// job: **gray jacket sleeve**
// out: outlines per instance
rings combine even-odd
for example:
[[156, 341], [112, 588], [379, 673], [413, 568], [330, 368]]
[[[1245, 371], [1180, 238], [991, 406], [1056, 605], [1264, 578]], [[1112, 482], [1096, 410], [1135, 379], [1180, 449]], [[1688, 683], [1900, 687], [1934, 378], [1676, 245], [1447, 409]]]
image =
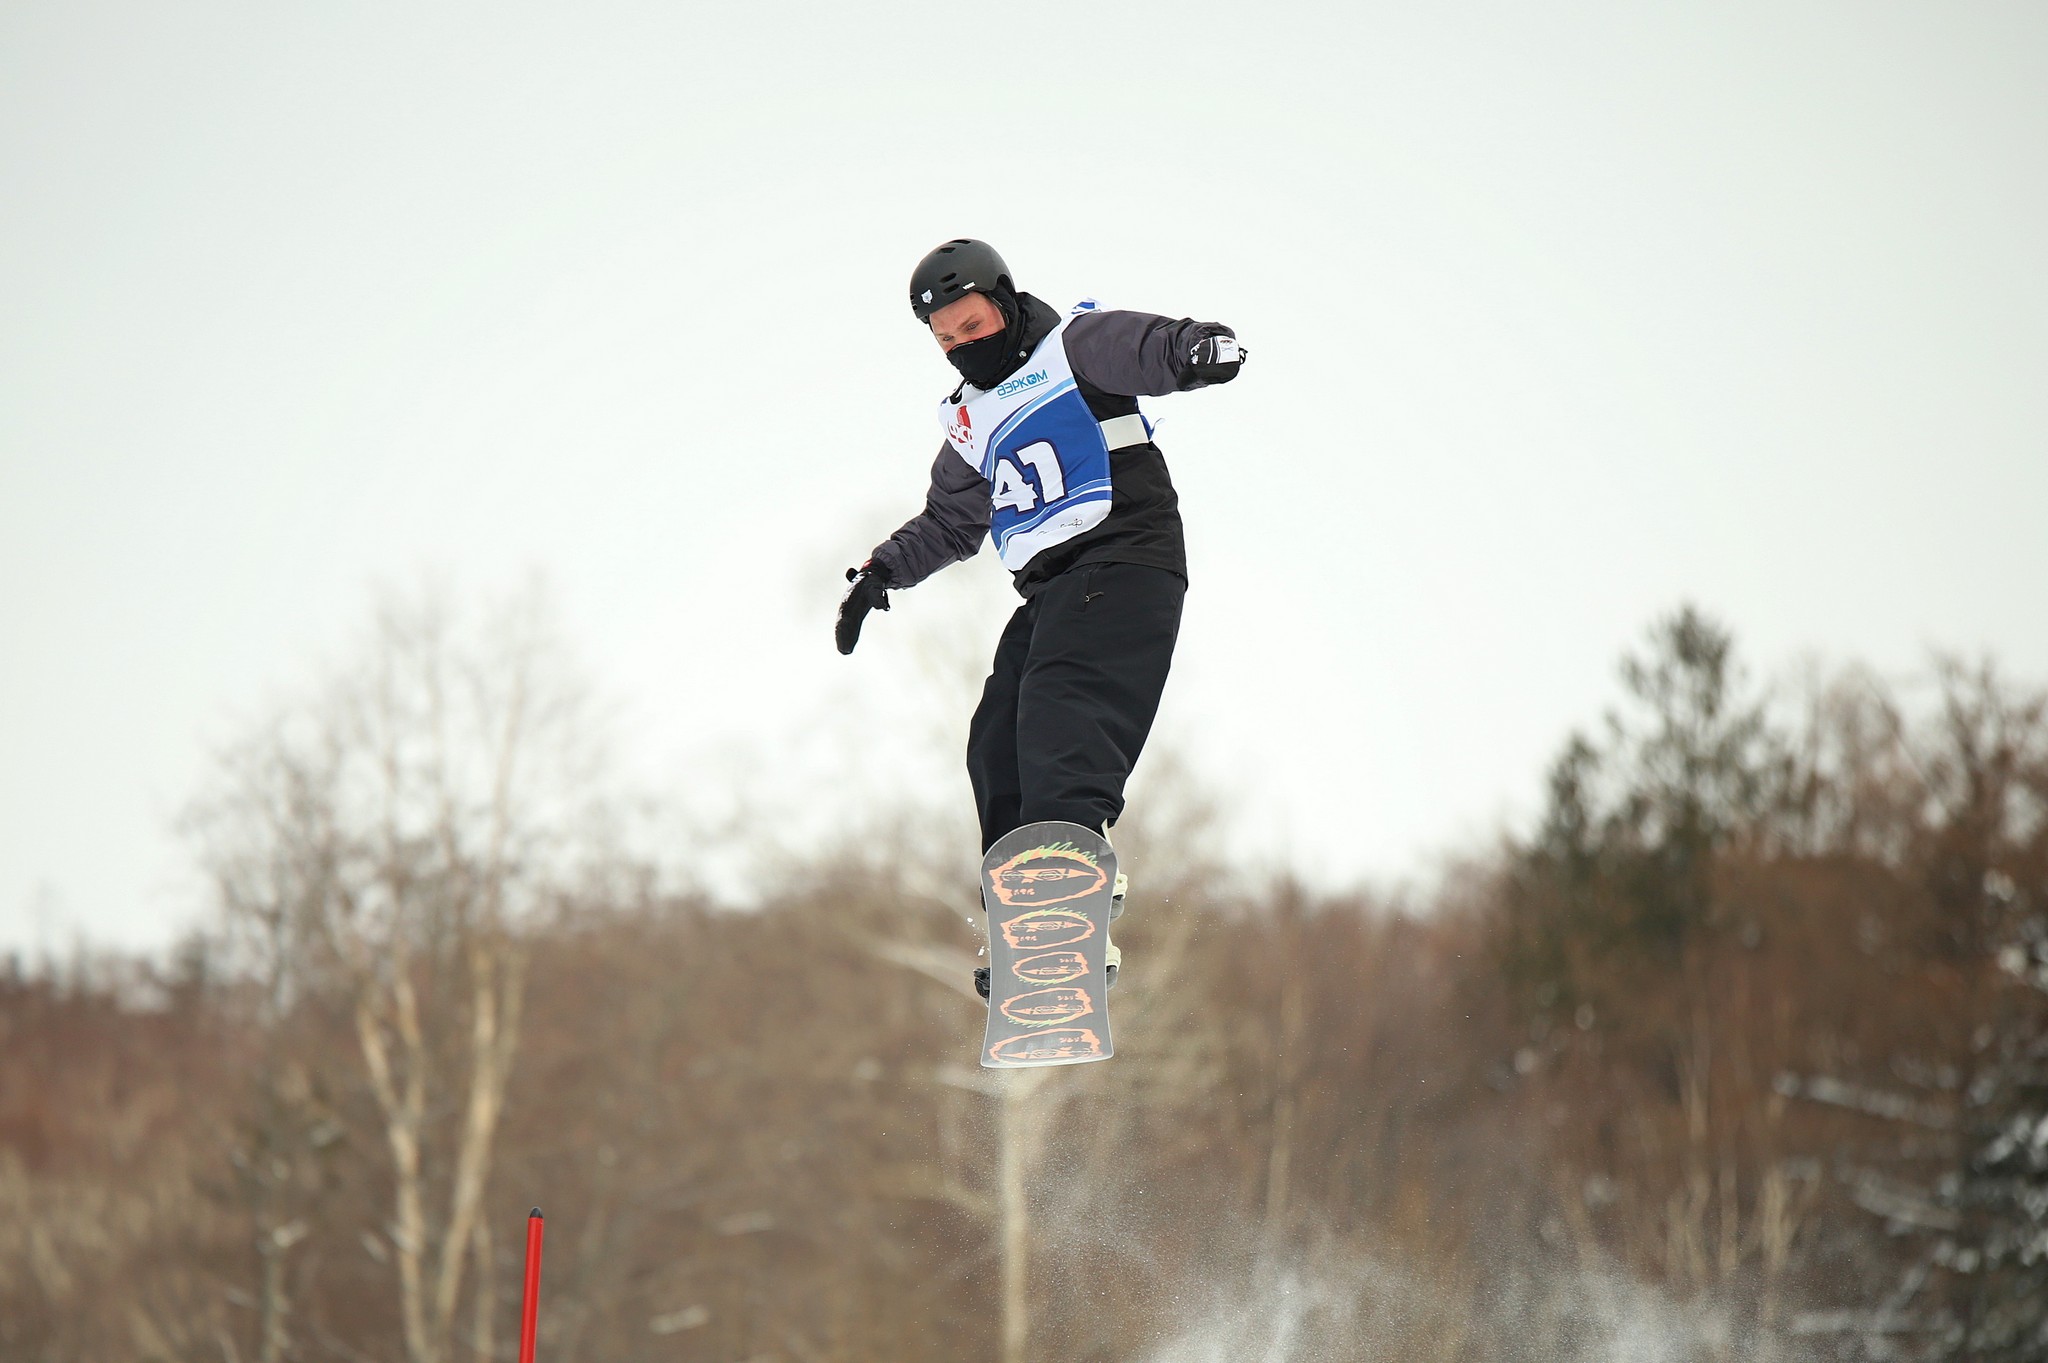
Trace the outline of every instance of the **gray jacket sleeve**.
[[1231, 328], [1220, 323], [1180, 319], [1129, 311], [1088, 312], [1073, 319], [1066, 332], [1066, 351], [1075, 374], [1084, 383], [1104, 393], [1132, 396], [1164, 395], [1203, 385], [1187, 377], [1192, 346], [1205, 335], [1236, 335]]
[[948, 443], [942, 443], [932, 469], [925, 509], [874, 550], [872, 557], [887, 569], [891, 587], [910, 587], [950, 564], [975, 556], [989, 530], [992, 488]]

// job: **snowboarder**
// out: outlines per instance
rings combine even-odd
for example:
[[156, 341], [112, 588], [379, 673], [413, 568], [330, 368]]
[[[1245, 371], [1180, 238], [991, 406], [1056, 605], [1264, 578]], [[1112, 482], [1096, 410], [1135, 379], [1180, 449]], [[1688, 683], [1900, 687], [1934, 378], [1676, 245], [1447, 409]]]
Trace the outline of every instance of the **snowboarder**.
[[1020, 825], [1056, 819], [1106, 831], [1123, 812], [1125, 784], [1149, 733], [1167, 678], [1186, 588], [1186, 561], [1176, 492], [1136, 398], [1201, 388], [1236, 378], [1247, 354], [1226, 325], [1078, 304], [1064, 315], [1016, 286], [1007, 263], [985, 242], [957, 238], [927, 253], [911, 275], [910, 304], [961, 378], [937, 411], [945, 437], [932, 466], [926, 506], [847, 575], [852, 584], [839, 609], [835, 638], [841, 654], [852, 653], [868, 612], [889, 609], [887, 591], [912, 586], [992, 540], [1023, 601], [1002, 633], [968, 739], [967, 764], [976, 800], [984, 852]]

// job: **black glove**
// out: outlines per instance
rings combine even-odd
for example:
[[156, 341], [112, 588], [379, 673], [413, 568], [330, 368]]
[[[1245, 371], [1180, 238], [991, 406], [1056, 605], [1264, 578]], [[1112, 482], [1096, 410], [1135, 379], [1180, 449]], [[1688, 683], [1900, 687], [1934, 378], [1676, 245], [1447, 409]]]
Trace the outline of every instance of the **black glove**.
[[842, 655], [851, 655], [857, 643], [863, 620], [870, 610], [890, 610], [886, 594], [889, 584], [887, 568], [881, 563], [871, 560], [860, 568], [847, 570], [846, 577], [852, 584], [840, 604], [835, 631], [835, 638], [838, 650]]
[[1249, 352], [1230, 335], [1217, 333], [1204, 336], [1194, 342], [1190, 348], [1188, 364], [1183, 374], [1183, 386], [1190, 389], [1226, 382], [1236, 377]]

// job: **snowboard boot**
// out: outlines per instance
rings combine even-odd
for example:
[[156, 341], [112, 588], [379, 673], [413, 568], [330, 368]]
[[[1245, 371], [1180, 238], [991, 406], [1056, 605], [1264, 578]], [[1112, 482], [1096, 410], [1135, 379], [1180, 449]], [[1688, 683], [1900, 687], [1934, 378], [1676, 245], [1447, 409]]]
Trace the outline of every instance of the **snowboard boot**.
[[[1112, 922], [1123, 913], [1125, 906], [1125, 899], [1128, 887], [1128, 876], [1120, 869], [1115, 876], [1110, 916]], [[1106, 820], [1101, 827], [1105, 843], [1110, 842], [1110, 825]]]
[[984, 1002], [989, 1002], [991, 990], [990, 983], [990, 971], [988, 967], [977, 967], [974, 971], [974, 980], [976, 992]]
[[[1115, 874], [1109, 918], [1111, 924], [1125, 911], [1128, 885], [1128, 876], [1120, 870]], [[1108, 988], [1114, 989], [1120, 972], [1121, 950], [1105, 936], [1106, 982]], [[1102, 829], [1105, 842], [1110, 842], [1109, 824], [1106, 820]]]

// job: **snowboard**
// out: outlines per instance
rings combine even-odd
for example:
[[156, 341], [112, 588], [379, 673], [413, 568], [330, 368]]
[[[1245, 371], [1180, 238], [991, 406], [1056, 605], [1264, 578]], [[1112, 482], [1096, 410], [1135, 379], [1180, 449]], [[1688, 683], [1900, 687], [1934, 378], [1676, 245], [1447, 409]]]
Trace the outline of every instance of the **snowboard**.
[[1067, 822], [1051, 821], [1025, 825], [1004, 836], [986, 853], [980, 887], [988, 921], [990, 997], [981, 1064], [989, 1068], [1019, 1068], [1104, 1061], [1114, 1054], [1108, 1015], [1105, 961], [1116, 872], [1115, 853], [1099, 831]]

